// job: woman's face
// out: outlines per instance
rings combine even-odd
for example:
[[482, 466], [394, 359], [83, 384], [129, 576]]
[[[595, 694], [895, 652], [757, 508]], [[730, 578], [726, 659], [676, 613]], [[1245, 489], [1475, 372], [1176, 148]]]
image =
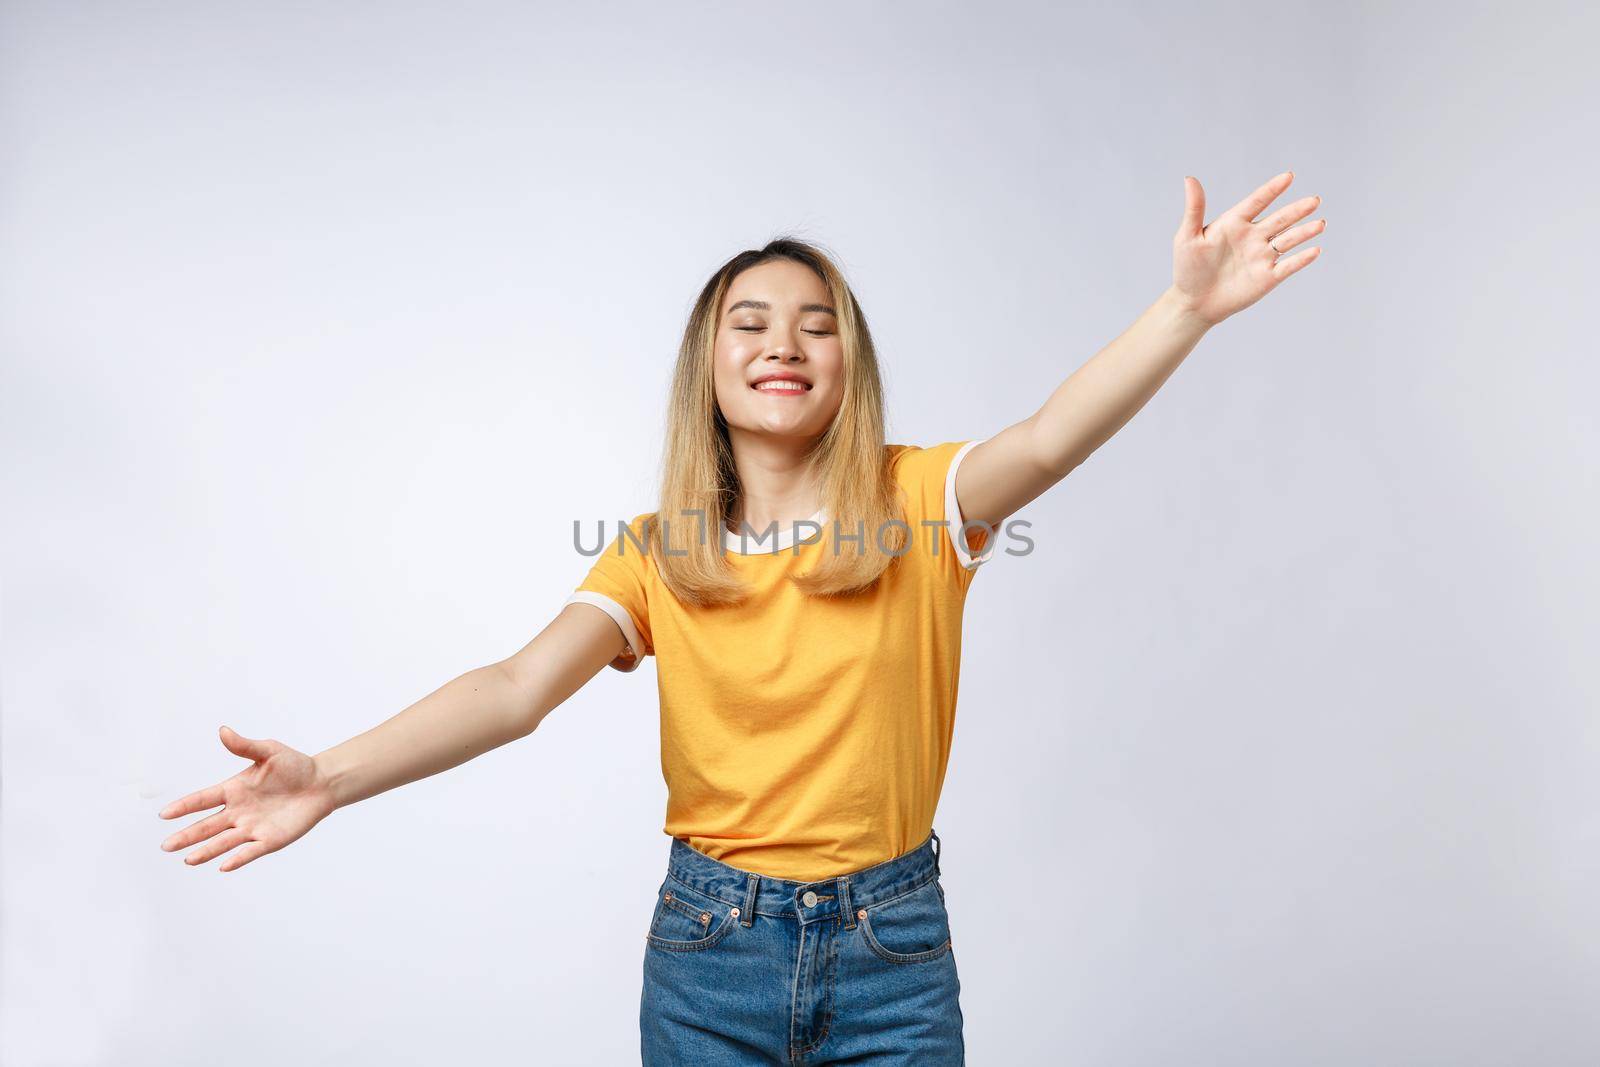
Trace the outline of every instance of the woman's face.
[[[836, 316], [825, 283], [808, 266], [782, 258], [746, 270], [732, 281], [720, 310], [714, 352], [714, 383], [717, 402], [731, 429], [776, 436], [813, 439], [826, 432], [841, 405], [844, 381], [843, 355]], [[793, 380], [762, 382], [775, 377]]]

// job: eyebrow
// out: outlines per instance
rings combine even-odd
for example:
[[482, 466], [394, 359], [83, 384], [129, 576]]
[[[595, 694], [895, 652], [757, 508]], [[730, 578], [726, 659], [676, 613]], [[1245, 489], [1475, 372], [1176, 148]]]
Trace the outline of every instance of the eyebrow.
[[[743, 308], [749, 308], [764, 311], [771, 311], [771, 304], [765, 301], [749, 300], [742, 300], [732, 305], [728, 310], [728, 314]], [[813, 303], [802, 305], [799, 310], [803, 312], [822, 312], [838, 317], [835, 309], [826, 305]]]

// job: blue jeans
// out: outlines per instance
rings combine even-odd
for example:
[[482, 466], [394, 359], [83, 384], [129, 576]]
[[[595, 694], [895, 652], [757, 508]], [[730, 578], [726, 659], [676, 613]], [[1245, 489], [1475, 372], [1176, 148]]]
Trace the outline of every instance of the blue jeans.
[[934, 832], [920, 846], [897, 857], [849, 874], [808, 883], [762, 876], [721, 863], [674, 837], [646, 939], [640, 1017], [642, 1062], [647, 1067], [766, 1065], [801, 1067], [846, 1062], [852, 1065], [939, 1067], [964, 1063], [963, 1019], [959, 1003], [959, 982], [939, 869], [939, 838]]

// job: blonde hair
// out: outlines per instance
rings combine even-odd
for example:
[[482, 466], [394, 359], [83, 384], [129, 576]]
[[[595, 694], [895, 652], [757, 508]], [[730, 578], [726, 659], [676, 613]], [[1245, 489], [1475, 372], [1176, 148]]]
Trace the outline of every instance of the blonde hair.
[[[810, 243], [781, 236], [758, 250], [745, 250], [727, 261], [704, 285], [686, 324], [672, 380], [658, 510], [648, 518], [648, 549], [664, 582], [682, 602], [702, 606], [737, 603], [748, 594], [745, 584], [724, 555], [722, 536], [741, 491], [725, 419], [717, 405], [714, 391], [713, 354], [721, 305], [733, 280], [747, 269], [784, 258], [811, 268], [825, 284], [836, 310], [845, 379], [840, 410], [810, 453], [826, 518], [815, 565], [790, 579], [810, 596], [844, 596], [868, 589], [905, 550], [909, 534], [886, 456], [883, 389], [874, 345], [861, 307], [831, 256]], [[835, 533], [849, 539], [835, 548]]]

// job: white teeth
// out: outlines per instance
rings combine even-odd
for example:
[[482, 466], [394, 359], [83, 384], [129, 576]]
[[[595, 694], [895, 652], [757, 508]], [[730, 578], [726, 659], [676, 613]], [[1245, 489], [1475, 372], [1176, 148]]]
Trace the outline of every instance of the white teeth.
[[804, 383], [795, 381], [777, 380], [772, 380], [759, 383], [754, 387], [758, 390], [767, 391], [805, 391], [807, 387]]

